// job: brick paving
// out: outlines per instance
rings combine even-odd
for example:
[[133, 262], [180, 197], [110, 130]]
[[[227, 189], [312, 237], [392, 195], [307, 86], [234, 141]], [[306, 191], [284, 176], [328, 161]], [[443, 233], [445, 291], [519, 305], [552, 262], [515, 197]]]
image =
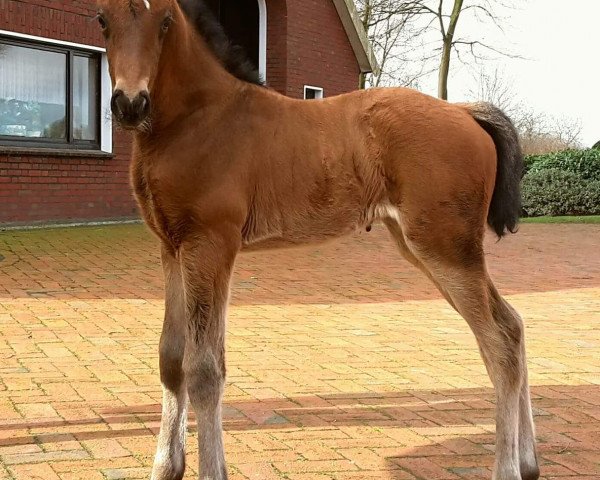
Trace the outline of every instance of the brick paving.
[[[228, 332], [228, 381], [224, 411], [226, 449], [232, 479], [342, 480], [375, 479], [410, 480], [490, 479], [493, 460], [493, 393], [469, 329], [421, 275], [400, 258], [382, 227], [376, 225], [374, 231], [320, 247], [243, 255], [237, 264]], [[140, 226], [111, 227], [0, 233], [0, 480], [109, 480], [149, 477], [160, 413], [160, 388], [157, 371], [157, 348], [162, 316], [162, 282], [155, 240]], [[544, 479], [600, 479], [600, 225], [523, 225], [519, 234], [497, 243], [491, 237], [487, 245], [490, 267], [498, 285], [526, 319], [532, 389]], [[197, 466], [193, 416], [189, 436], [188, 479], [194, 478]]]

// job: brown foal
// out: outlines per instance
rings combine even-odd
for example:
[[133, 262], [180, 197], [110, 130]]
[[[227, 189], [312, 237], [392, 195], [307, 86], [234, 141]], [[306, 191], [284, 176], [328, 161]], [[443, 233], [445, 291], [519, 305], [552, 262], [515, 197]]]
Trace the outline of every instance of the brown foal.
[[133, 131], [132, 183], [146, 223], [161, 241], [166, 284], [166, 312], [160, 346], [160, 374], [164, 393], [162, 422], [152, 480], [180, 480], [184, 473], [186, 413], [188, 398], [197, 415], [201, 480], [225, 480], [227, 475], [222, 438], [221, 406], [225, 376], [225, 324], [231, 274], [238, 251], [289, 246], [323, 241], [366, 228], [379, 219], [385, 223], [403, 255], [426, 274], [468, 323], [476, 337], [497, 396], [497, 440], [494, 480], [534, 480], [539, 478], [526, 365], [523, 324], [518, 314], [498, 293], [487, 272], [482, 244], [487, 222], [499, 236], [515, 230], [520, 208], [519, 183], [522, 171], [522, 157], [514, 127], [502, 112], [486, 103], [453, 105], [407, 89], [373, 89], [318, 101], [295, 101], [263, 87], [237, 48], [231, 46], [201, 0], [98, 0], [98, 19], [105, 35], [114, 95], [111, 108], [120, 125]]

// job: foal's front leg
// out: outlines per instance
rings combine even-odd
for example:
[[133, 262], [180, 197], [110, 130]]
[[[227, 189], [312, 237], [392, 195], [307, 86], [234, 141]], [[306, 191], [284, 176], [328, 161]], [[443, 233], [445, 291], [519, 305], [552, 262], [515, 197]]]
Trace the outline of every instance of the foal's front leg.
[[165, 315], [159, 350], [160, 375], [163, 391], [162, 418], [157, 450], [152, 473], [152, 480], [179, 480], [183, 477], [185, 468], [185, 443], [187, 412], [187, 395], [182, 365], [184, 353], [186, 324], [185, 319], [185, 309], [182, 278], [180, 265], [167, 247], [162, 249], [162, 261], [165, 279]]
[[199, 450], [199, 476], [201, 480], [226, 480], [227, 476], [223, 445], [221, 407], [225, 377], [225, 333], [226, 311], [229, 293], [229, 284], [234, 262], [240, 243], [235, 234], [227, 235], [208, 233], [202, 238], [183, 245], [180, 250], [180, 255], [184, 284], [187, 328], [185, 352], [183, 365], [189, 398], [197, 417]]

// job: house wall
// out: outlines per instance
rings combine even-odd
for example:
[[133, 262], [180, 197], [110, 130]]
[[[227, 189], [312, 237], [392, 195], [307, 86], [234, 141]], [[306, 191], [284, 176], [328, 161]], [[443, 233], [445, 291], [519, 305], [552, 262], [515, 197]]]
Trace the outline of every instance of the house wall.
[[314, 0], [287, 0], [288, 18], [287, 41], [288, 45], [287, 60], [287, 78], [286, 95], [297, 98], [303, 98], [305, 84], [324, 88], [324, 96], [333, 96], [355, 90], [359, 87], [359, 65], [336, 9], [332, 1]]
[[332, 1], [314, 0], [267, 0], [268, 24], [267, 81], [269, 86], [286, 95], [296, 98], [303, 98], [305, 84], [324, 88], [325, 96], [333, 96], [358, 89], [360, 70], [357, 60], [336, 9]]
[[[114, 144], [112, 156], [70, 154], [74, 156], [6, 152], [0, 145], [0, 225], [60, 221], [96, 220], [135, 218], [138, 214], [129, 184], [129, 163], [130, 143], [126, 134], [115, 131], [113, 135]], [[283, 94], [302, 99], [304, 84], [324, 87], [326, 97], [354, 90], [358, 87], [359, 67], [333, 2], [320, 0], [267, 0], [268, 24], [268, 49], [267, 78], [270, 86]], [[43, 37], [102, 47], [103, 41], [95, 22], [88, 21], [95, 12], [95, 0], [0, 0], [0, 29]]]
[[288, 48], [287, 36], [288, 26], [288, 13], [287, 6], [288, 0], [266, 0], [267, 12], [267, 82], [270, 87], [283, 94], [287, 94], [287, 70]]

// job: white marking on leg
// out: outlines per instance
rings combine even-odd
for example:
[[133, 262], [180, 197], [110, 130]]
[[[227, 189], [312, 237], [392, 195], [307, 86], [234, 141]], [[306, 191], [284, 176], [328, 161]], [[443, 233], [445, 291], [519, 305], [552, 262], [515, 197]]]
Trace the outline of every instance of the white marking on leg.
[[183, 473], [185, 466], [185, 451], [187, 416], [187, 394], [185, 385], [182, 385], [180, 391], [176, 393], [169, 390], [163, 386], [163, 400], [161, 426], [151, 480], [164, 480], [176, 477], [179, 473]]
[[495, 464], [493, 480], [516, 480], [520, 479], [520, 472], [518, 452], [519, 445], [518, 430], [518, 409], [519, 395], [518, 391], [507, 391], [506, 387], [502, 386], [503, 382], [499, 382], [496, 388], [498, 391], [497, 399], [496, 432], [496, 447]]
[[527, 369], [525, 367], [525, 376], [520, 399], [519, 430], [519, 448], [520, 468], [521, 474], [524, 480], [530, 480], [539, 475], [539, 469], [536, 451], [535, 429], [533, 419]]
[[210, 414], [201, 416], [202, 431], [198, 430], [200, 448], [203, 450], [200, 452], [201, 462], [201, 473], [205, 473], [203, 479], [210, 480], [221, 479], [221, 474], [226, 470], [224, 455], [221, 406], [220, 403], [213, 415]]

